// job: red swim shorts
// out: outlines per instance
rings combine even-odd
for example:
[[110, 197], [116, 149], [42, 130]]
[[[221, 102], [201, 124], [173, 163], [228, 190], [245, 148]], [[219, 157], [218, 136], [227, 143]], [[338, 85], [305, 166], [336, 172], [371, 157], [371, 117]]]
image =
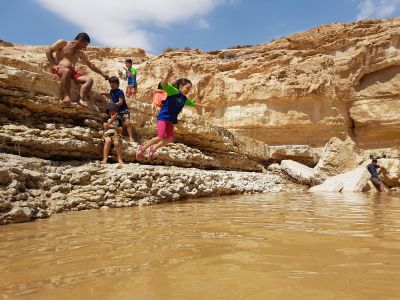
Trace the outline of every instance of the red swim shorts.
[[[80, 77], [85, 75], [81, 74], [78, 72], [74, 70], [72, 70], [71, 77], [71, 79], [75, 79], [79, 77]], [[52, 73], [57, 75], [60, 76], [59, 72], [62, 68], [58, 66], [54, 66], [53, 68], [52, 66]]]

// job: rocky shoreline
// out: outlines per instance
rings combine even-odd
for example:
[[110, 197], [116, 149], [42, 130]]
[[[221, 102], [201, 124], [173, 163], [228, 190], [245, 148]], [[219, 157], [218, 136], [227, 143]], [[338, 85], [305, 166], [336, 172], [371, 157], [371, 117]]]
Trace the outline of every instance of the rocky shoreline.
[[145, 165], [134, 163], [122, 165], [112, 164], [102, 165], [97, 162], [83, 162], [79, 161], [57, 162], [34, 158], [29, 158], [8, 154], [0, 154], [0, 185], [0, 224], [23, 222], [49, 217], [53, 214], [78, 210], [145, 205], [204, 197], [241, 194], [291, 191], [295, 190], [302, 191], [303, 187], [290, 182], [285, 176], [279, 173], [262, 173], [210, 170], [187, 168]]

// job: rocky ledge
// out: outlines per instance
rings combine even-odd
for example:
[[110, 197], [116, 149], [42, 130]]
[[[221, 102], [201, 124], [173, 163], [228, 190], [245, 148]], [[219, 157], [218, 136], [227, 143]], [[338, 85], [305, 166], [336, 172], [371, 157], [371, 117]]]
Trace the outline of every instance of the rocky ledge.
[[25, 158], [20, 156], [8, 154], [0, 154], [0, 224], [31, 221], [40, 218], [47, 218], [53, 214], [67, 211], [115, 207], [124, 207], [174, 201], [192, 198], [239, 194], [291, 191], [304, 189], [299, 185], [292, 183], [279, 173], [255, 173], [213, 170], [209, 171], [191, 168], [186, 168], [144, 165], [136, 163], [122, 165], [112, 164], [102, 165], [96, 162], [71, 161], [67, 162], [56, 162], [35, 158]]

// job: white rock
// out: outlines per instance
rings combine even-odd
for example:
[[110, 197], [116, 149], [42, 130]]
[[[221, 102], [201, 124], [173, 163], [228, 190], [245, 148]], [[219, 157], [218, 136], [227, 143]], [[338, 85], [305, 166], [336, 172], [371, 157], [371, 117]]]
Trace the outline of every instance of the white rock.
[[312, 192], [364, 192], [369, 190], [370, 188], [369, 184], [370, 174], [365, 167], [360, 167], [355, 170], [331, 177], [325, 180], [323, 184], [312, 187], [309, 191]]

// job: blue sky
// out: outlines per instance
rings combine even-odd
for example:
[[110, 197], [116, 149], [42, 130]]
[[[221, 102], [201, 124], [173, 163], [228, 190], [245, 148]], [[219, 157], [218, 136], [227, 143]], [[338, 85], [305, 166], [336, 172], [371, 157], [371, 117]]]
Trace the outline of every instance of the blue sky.
[[60, 38], [72, 40], [78, 32], [87, 32], [92, 38], [92, 44], [115, 47], [139, 47], [155, 54], [160, 53], [165, 47], [184, 47], [199, 48], [205, 50], [222, 49], [239, 44], [258, 44], [296, 32], [303, 31], [319, 25], [337, 22], [353, 22], [361, 19], [394, 17], [400, 15], [400, 0], [195, 0], [106, 0], [70, 0], [66, 1], [52, 0], [18, 0], [3, 2], [0, 14], [0, 38], [18, 44], [45, 45], [50, 44]]

